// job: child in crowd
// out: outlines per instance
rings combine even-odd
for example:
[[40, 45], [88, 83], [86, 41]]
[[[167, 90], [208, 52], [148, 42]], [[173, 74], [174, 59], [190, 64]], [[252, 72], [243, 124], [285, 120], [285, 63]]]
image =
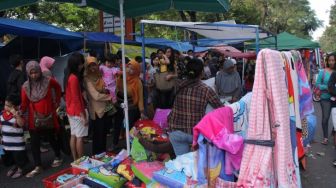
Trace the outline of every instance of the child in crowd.
[[[145, 73], [146, 81], [144, 87], [146, 89], [147, 89], [148, 98], [147, 99], [147, 113], [148, 117], [152, 118], [154, 114], [154, 108], [152, 102], [153, 104], [154, 90], [155, 83], [154, 79], [154, 75], [157, 71], [151, 64], [150, 62], [146, 62], [146, 75]], [[140, 79], [143, 80], [144, 76], [143, 75], [143, 71], [140, 75]], [[158, 62], [158, 59], [157, 60]]]
[[1, 116], [0, 117], [0, 124], [2, 135], [2, 144], [6, 153], [11, 156], [14, 160], [14, 166], [10, 168], [10, 169], [7, 173], [7, 177], [10, 177], [14, 179], [21, 177], [23, 173], [23, 168], [28, 160], [25, 149], [24, 133], [23, 128], [24, 124], [24, 120], [19, 111], [20, 100], [19, 96], [15, 95], [8, 95], [5, 101], [5, 106]]
[[103, 78], [105, 85], [106, 91], [107, 89], [112, 98], [112, 102], [115, 103], [117, 102], [116, 93], [116, 81], [117, 75], [120, 71], [120, 70], [116, 63], [117, 59], [117, 56], [112, 54], [108, 54], [106, 57], [105, 65], [101, 65], [100, 68], [101, 73], [102, 71]]

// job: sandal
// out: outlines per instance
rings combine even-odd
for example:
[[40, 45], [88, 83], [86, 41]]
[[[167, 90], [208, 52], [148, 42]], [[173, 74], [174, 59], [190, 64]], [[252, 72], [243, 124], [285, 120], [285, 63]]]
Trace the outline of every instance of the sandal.
[[41, 173], [42, 171], [42, 167], [34, 167], [36, 168], [27, 174], [26, 175], [27, 178], [31, 178], [36, 176], [36, 175]]
[[22, 176], [23, 172], [22, 169], [18, 168], [16, 172], [11, 176], [11, 178], [16, 179]]
[[63, 160], [59, 158], [56, 158], [53, 162], [51, 166], [51, 167], [55, 168], [61, 166], [63, 162]]
[[321, 143], [321, 144], [326, 145], [328, 145], [328, 139], [326, 137]]
[[13, 175], [18, 169], [18, 167], [14, 166], [13, 167], [12, 166], [8, 172], [7, 172], [6, 176], [9, 177]]

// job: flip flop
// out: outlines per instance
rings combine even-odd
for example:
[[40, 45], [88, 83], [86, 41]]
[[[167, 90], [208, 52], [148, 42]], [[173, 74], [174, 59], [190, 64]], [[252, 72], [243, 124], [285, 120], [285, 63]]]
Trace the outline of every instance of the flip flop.
[[321, 144], [326, 145], [328, 145], [329, 142], [328, 139], [324, 139], [321, 143]]
[[7, 172], [6, 176], [9, 177], [13, 175], [18, 169], [18, 167], [14, 166], [13, 167], [12, 166], [8, 172]]
[[55, 159], [52, 164], [51, 167], [55, 168], [61, 166], [63, 162], [63, 160], [61, 159]]
[[32, 178], [36, 176], [36, 175], [41, 173], [42, 171], [42, 167], [34, 167], [36, 168], [27, 174], [26, 175], [27, 178]]
[[22, 169], [18, 168], [16, 172], [11, 176], [11, 178], [16, 179], [22, 176], [23, 174], [23, 173]]

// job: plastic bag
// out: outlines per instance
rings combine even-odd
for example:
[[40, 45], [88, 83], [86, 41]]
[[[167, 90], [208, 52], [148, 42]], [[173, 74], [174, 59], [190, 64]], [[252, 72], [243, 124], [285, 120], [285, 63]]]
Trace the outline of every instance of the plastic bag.
[[147, 160], [146, 150], [145, 149], [140, 143], [138, 139], [138, 138], [135, 137], [133, 140], [132, 145], [131, 151], [131, 155], [134, 160], [134, 161], [138, 162], [140, 161]]

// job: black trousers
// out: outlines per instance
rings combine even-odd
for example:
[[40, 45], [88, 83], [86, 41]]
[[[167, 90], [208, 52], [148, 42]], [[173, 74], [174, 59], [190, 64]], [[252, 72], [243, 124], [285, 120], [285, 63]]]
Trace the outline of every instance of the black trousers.
[[57, 158], [61, 157], [61, 154], [60, 143], [58, 140], [58, 133], [57, 133], [53, 130], [49, 130], [47, 131], [28, 131], [30, 132], [31, 140], [31, 148], [33, 156], [34, 164], [36, 166], [41, 166], [41, 155], [40, 151], [41, 139], [42, 136], [47, 139], [51, 146]]
[[[117, 109], [117, 113], [115, 115], [115, 124], [113, 138], [113, 145], [118, 145], [119, 141], [119, 137], [121, 130], [124, 126], [123, 124], [124, 120], [124, 111], [122, 108], [118, 107]], [[134, 123], [140, 119], [140, 112], [138, 108], [131, 108], [128, 110], [129, 118], [129, 125], [130, 129], [133, 127]]]
[[16, 151], [11, 151], [5, 150], [7, 156], [8, 154], [8, 157], [12, 158], [12, 159], [14, 163], [14, 165], [15, 165], [20, 168], [23, 169], [24, 167], [28, 162], [29, 161], [27, 155], [26, 150]]
[[155, 99], [154, 104], [155, 108], [166, 109], [172, 108], [174, 89], [168, 90], [162, 90], [156, 89], [155, 94]]
[[106, 116], [101, 117], [103, 118], [99, 118], [97, 115], [95, 120], [92, 120], [92, 154], [94, 155], [99, 154], [106, 151], [106, 145], [107, 139], [106, 140], [107, 132], [106, 126], [107, 128], [109, 118]]

